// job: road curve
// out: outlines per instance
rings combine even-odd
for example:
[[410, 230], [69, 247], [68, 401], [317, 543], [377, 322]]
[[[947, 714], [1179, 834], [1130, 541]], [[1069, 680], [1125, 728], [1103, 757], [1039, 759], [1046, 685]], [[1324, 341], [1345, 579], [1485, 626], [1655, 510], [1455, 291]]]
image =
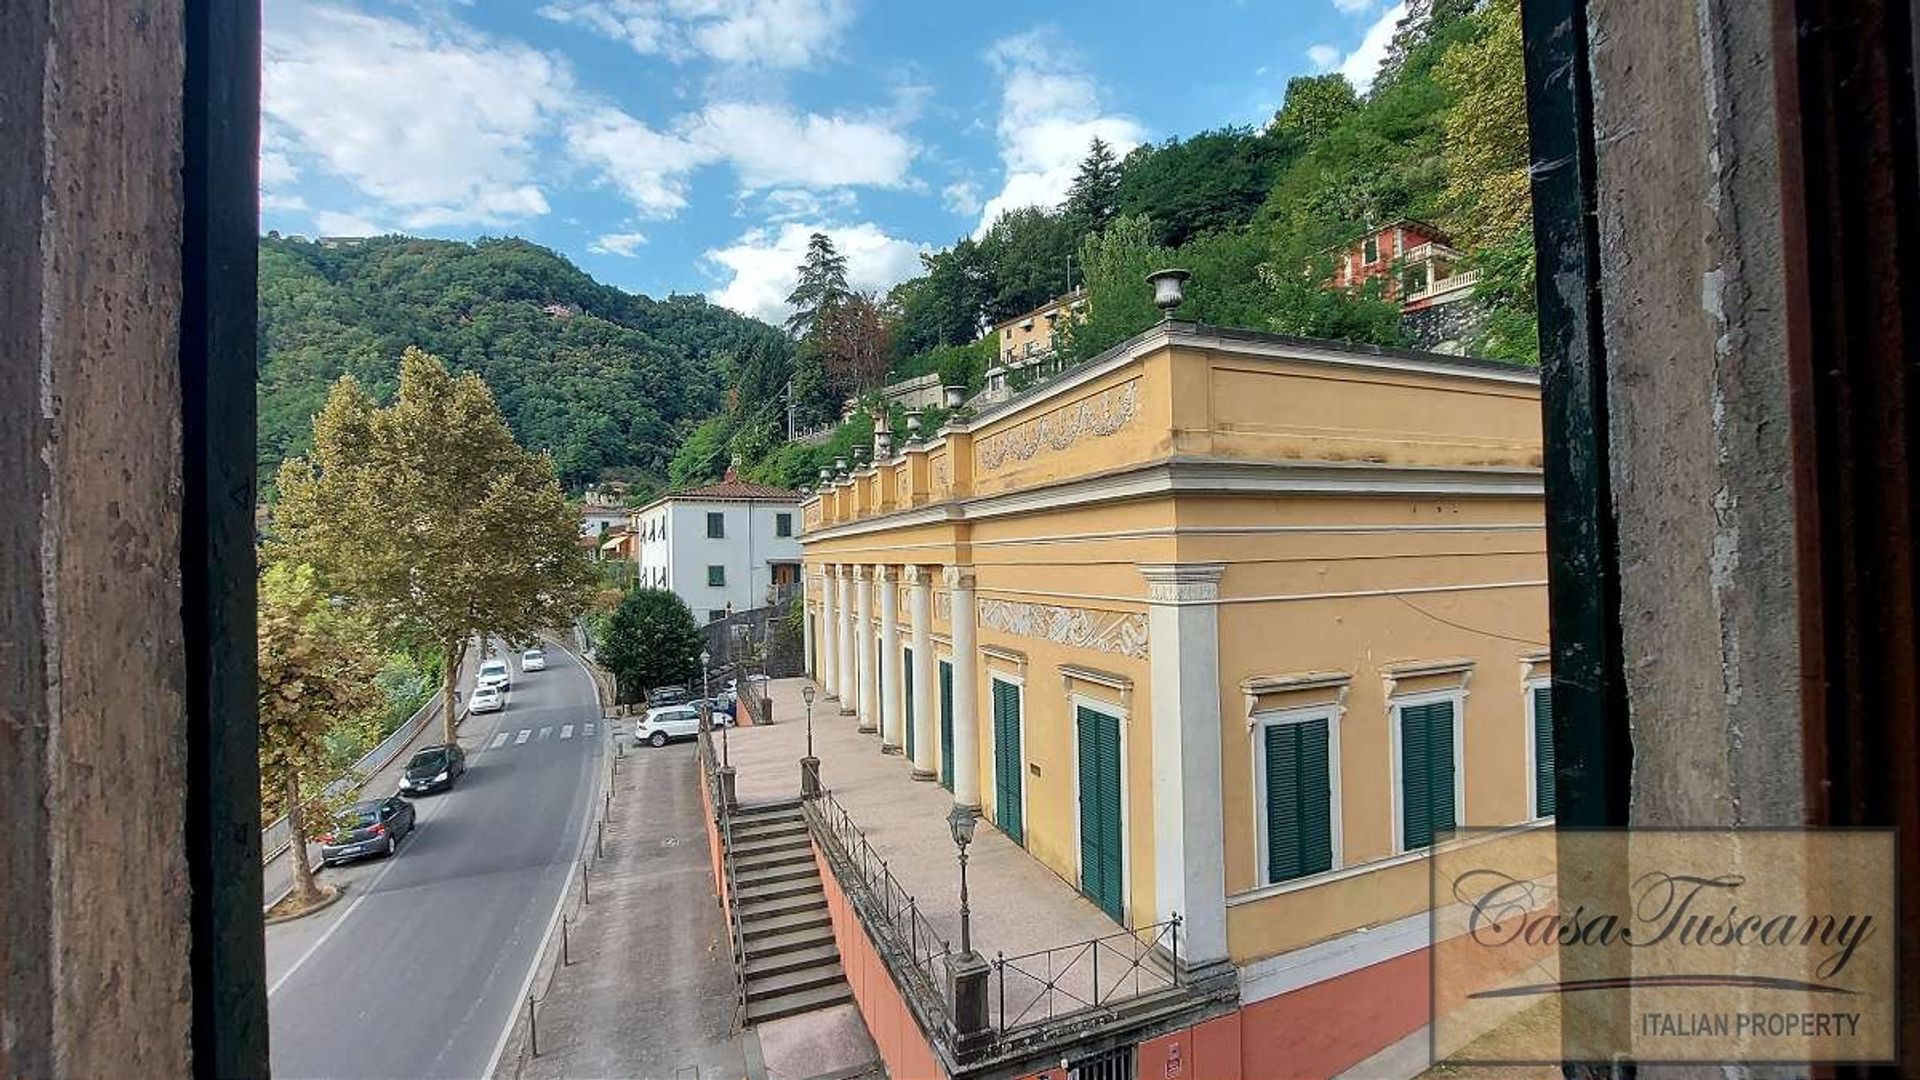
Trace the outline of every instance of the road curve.
[[347, 897], [317, 916], [267, 928], [272, 1073], [277, 1078], [476, 1078], [484, 1074], [570, 874], [576, 874], [584, 821], [606, 737], [592, 680], [570, 654], [549, 646], [546, 671], [522, 673], [517, 658], [506, 709], [469, 718], [460, 733], [470, 770], [451, 792], [415, 799], [420, 825], [395, 857], [327, 871], [328, 879], [347, 884]]

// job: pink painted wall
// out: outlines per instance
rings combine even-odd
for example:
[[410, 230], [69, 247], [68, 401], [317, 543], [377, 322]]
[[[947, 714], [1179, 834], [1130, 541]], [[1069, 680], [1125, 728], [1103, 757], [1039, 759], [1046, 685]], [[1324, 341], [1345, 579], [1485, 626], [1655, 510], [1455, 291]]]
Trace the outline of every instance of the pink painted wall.
[[841, 961], [860, 1013], [893, 1080], [947, 1080], [948, 1076], [878, 953], [816, 843], [813, 849], [826, 897]]

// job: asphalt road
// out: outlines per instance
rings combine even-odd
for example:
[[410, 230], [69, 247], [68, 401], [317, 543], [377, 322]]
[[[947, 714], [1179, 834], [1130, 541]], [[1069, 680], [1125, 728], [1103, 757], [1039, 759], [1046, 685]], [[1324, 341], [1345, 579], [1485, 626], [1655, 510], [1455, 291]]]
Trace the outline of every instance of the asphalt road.
[[515, 656], [512, 687], [503, 711], [469, 717], [461, 733], [470, 769], [451, 791], [415, 800], [419, 824], [393, 857], [326, 870], [326, 879], [347, 884], [347, 895], [322, 914], [267, 928], [271, 1063], [276, 1078], [475, 1077], [483, 1076], [508, 1027], [569, 875], [577, 873], [582, 830], [607, 734], [591, 679], [571, 655], [549, 646], [545, 671], [523, 674]]

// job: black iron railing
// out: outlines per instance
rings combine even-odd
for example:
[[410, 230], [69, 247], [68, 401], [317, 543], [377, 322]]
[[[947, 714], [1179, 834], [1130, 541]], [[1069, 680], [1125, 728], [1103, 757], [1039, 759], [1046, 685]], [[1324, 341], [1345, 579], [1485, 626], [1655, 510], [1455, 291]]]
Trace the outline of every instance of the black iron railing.
[[722, 843], [721, 863], [729, 925], [729, 932], [736, 986], [735, 1004], [736, 1008], [735, 1029], [745, 1024], [747, 1002], [746, 963], [743, 925], [739, 911], [740, 903], [733, 856], [732, 814], [725, 800], [723, 787], [719, 775], [710, 731], [702, 730], [698, 735], [698, 758], [709, 793]]
[[1131, 1000], [1181, 986], [1178, 958], [1180, 917], [1176, 914], [1163, 922], [1066, 945], [1013, 956], [997, 955], [993, 962], [996, 999], [996, 1033], [1003, 1039], [1028, 1026], [1049, 1024], [1076, 1014], [1107, 1011]]
[[923, 1016], [937, 1023], [939, 1035], [951, 1037], [952, 1019], [945, 988], [952, 951], [949, 941], [939, 934], [923, 915], [916, 897], [898, 881], [859, 827], [828, 789], [821, 788], [817, 797], [807, 800], [805, 811], [813, 836], [848, 873], [836, 875], [844, 890], [865, 895], [865, 909], [878, 917], [862, 921], [881, 949], [907, 961], [904, 966], [890, 964], [902, 993], [920, 1007]]

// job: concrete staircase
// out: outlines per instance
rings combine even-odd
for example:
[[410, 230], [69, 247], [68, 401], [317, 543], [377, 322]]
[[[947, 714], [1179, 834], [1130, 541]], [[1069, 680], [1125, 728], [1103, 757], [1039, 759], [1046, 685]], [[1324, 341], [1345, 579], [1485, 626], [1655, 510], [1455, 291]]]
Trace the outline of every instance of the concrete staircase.
[[793, 801], [738, 808], [732, 818], [732, 841], [727, 855], [734, 875], [736, 908], [744, 941], [747, 1024], [756, 1024], [851, 1001], [851, 995], [833, 936], [824, 894], [800, 803]]

